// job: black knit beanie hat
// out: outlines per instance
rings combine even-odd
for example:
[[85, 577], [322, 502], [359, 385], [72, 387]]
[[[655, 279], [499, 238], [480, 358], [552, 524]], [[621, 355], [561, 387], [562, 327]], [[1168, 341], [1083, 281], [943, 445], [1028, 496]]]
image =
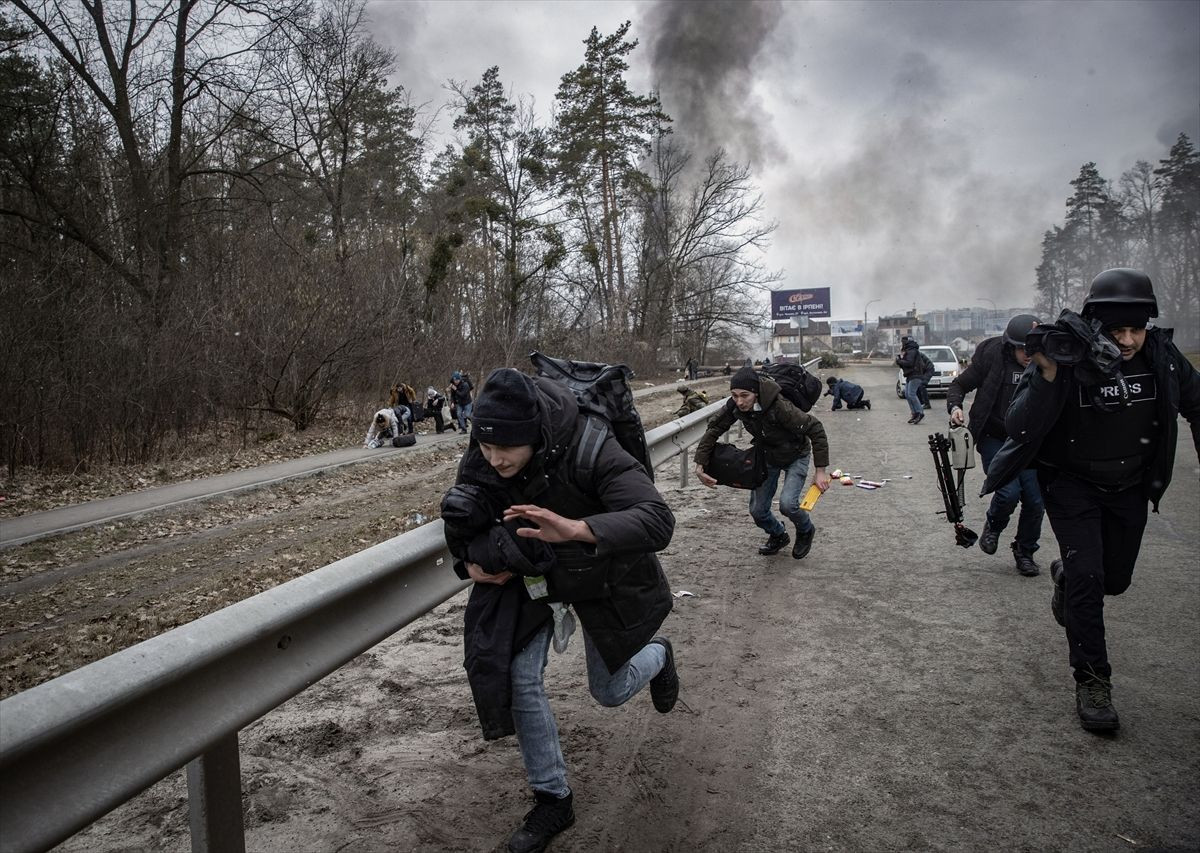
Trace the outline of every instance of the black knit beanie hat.
[[738, 389], [751, 391], [756, 394], [760, 393], [760, 388], [759, 377], [753, 368], [749, 366], [744, 366], [731, 376], [730, 385], [730, 390]]
[[503, 446], [535, 445], [539, 442], [541, 421], [538, 405], [538, 392], [531, 378], [517, 370], [510, 368], [498, 368], [489, 375], [474, 404], [471, 434], [477, 441]]
[[1125, 327], [1144, 328], [1148, 324], [1151, 313], [1151, 308], [1150, 304], [1132, 303], [1099, 303], [1088, 306], [1087, 310], [1087, 316], [1099, 319], [1104, 329], [1108, 329], [1116, 327]]

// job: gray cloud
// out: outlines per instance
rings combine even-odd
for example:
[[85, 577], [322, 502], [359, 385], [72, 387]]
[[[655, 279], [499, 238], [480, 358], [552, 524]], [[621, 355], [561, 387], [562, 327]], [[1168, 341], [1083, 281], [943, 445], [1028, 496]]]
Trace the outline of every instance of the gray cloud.
[[773, 44], [771, 39], [785, 12], [782, 0], [660, 0], [652, 5], [638, 22], [639, 33], [645, 40], [652, 83], [659, 91], [664, 107], [674, 120], [677, 133], [698, 158], [705, 157], [721, 146], [736, 159], [760, 166], [766, 159], [781, 160], [787, 156], [763, 103], [754, 91], [759, 55]]
[[877, 103], [860, 106], [858, 114], [847, 117], [863, 130], [840, 156], [788, 181], [782, 196], [790, 201], [777, 241], [788, 260], [793, 286], [826, 284], [833, 287], [835, 314], [860, 317], [867, 299], [880, 299], [876, 312], [970, 304], [982, 295], [1002, 306], [1031, 302], [1027, 285], [1038, 256], [1040, 233], [1046, 224], [1028, 220], [1033, 190], [983, 172], [973, 161], [969, 135], [947, 118], [947, 107], [957, 95], [947, 75], [923, 52], [903, 54], [891, 85]]

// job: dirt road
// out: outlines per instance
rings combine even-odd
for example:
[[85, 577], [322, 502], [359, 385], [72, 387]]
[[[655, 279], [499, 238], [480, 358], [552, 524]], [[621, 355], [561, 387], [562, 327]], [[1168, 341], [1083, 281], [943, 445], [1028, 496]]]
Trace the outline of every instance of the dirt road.
[[[829, 430], [835, 466], [889, 483], [877, 492], [836, 486], [814, 510], [819, 535], [807, 560], [755, 555], [761, 536], [747, 518], [744, 493], [673, 483], [674, 464], [660, 473], [660, 486], [678, 517], [676, 536], [662, 558], [679, 599], [664, 629], [675, 640], [683, 684], [680, 707], [664, 717], [641, 695], [620, 709], [602, 709], [589, 698], [580, 644], [551, 659], [547, 677], [576, 794], [577, 825], [554, 842], [555, 851], [978, 850], [1115, 851], [1200, 848], [1200, 645], [1196, 518], [1200, 516], [1200, 467], [1188, 437], [1181, 440], [1174, 483], [1158, 516], [1152, 516], [1132, 590], [1109, 603], [1106, 615], [1122, 731], [1114, 738], [1085, 734], [1076, 723], [1064, 639], [1048, 613], [1049, 577], [1018, 577], [1004, 547], [995, 557], [954, 547], [950, 527], [941, 520], [926, 435], [944, 424], [937, 411], [920, 427], [906, 426], [907, 407], [891, 393], [892, 372], [882, 367], [846, 370], [875, 400], [872, 412], [820, 413]], [[461, 666], [460, 628], [464, 596], [458, 596], [241, 733], [248, 848], [253, 851], [496, 851], [529, 805], [515, 741], [482, 742]], [[62, 846], [70, 851], [188, 850], [183, 774], [176, 774]], [[1037, 559], [1045, 566], [1055, 554], [1048, 524]], [[979, 529], [984, 503], [972, 498], [967, 521]]]

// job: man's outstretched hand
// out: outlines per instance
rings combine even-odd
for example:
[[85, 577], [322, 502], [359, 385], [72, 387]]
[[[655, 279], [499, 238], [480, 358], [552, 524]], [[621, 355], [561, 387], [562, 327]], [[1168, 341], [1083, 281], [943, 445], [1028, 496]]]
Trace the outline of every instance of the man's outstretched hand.
[[595, 535], [584, 521], [566, 518], [550, 510], [534, 505], [512, 505], [504, 511], [503, 521], [508, 522], [519, 518], [533, 522], [538, 527], [521, 527], [516, 530], [517, 535], [526, 538], [534, 538], [549, 543], [576, 541], [596, 543]]

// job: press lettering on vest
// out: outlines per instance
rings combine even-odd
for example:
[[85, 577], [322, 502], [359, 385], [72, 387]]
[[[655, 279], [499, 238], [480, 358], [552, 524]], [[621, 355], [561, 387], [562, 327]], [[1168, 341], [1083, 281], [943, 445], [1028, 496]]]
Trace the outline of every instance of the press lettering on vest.
[[1011, 384], [1015, 385], [1019, 384], [1019, 381], [1022, 375], [1022, 371], [1013, 371], [1011, 378]]
[[[1139, 374], [1125, 377], [1128, 391], [1130, 404], [1141, 402], [1147, 402], [1156, 400], [1156, 386], [1153, 374]], [[1115, 383], [1100, 386], [1098, 390], [1101, 397], [1107, 400], [1120, 400], [1120, 387]], [[1079, 388], [1080, 406], [1084, 408], [1091, 407], [1092, 404], [1083, 387]]]

